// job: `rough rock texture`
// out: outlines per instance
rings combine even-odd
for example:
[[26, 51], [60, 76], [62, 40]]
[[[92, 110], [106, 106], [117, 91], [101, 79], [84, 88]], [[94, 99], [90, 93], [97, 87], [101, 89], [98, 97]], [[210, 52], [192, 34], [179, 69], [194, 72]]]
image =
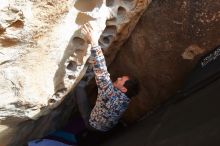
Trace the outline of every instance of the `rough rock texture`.
[[[86, 23], [90, 23], [94, 28], [94, 30], [100, 34], [100, 44], [103, 48], [105, 54], [108, 55], [108, 64], [113, 60], [121, 45], [129, 35], [133, 29], [141, 15], [147, 7], [151, 0], [133, 0], [129, 1], [125, 0], [94, 0], [90, 1], [84, 0], [78, 0], [74, 1], [68, 0], [57, 1], [53, 0], [0, 0], [0, 93], [1, 97], [0, 110], [0, 140], [3, 145], [3, 140], [10, 141], [10, 145], [21, 145], [30, 138], [40, 137], [55, 127], [59, 122], [45, 125], [45, 121], [38, 117], [51, 113], [45, 117], [51, 123], [52, 119], [58, 118], [59, 113], [67, 111], [58, 112], [55, 108], [63, 101], [65, 96], [72, 90], [85, 73], [88, 65], [86, 62], [90, 54], [90, 47], [81, 32], [81, 26]], [[37, 122], [23, 122], [31, 119], [38, 119]], [[113, 42], [116, 47], [113, 49], [108, 49]], [[19, 131], [19, 136], [14, 134], [16, 130]], [[45, 127], [41, 128], [43, 124]]]
[[[69, 119], [72, 114], [76, 112], [76, 110], [74, 107], [74, 102], [72, 97], [70, 93], [63, 101], [59, 106], [49, 113], [47, 115], [39, 117], [37, 120], [31, 120], [31, 119], [24, 121], [21, 122], [17, 121], [13, 121], [13, 125], [10, 125], [9, 127], [5, 127], [1, 126], [0, 140], [1, 142], [0, 146], [22, 146], [30, 140], [40, 138], [45, 135], [63, 127]], [[8, 126], [8, 121], [6, 121], [6, 124], [4, 121], [0, 123]]]
[[[52, 102], [51, 106], [54, 108], [62, 101], [64, 96], [71, 90], [85, 72], [86, 67], [83, 67], [88, 56], [89, 48], [80, 31], [80, 26], [89, 21], [94, 25], [98, 24], [102, 27], [96, 27], [96, 31], [101, 33], [100, 43], [105, 53], [108, 64], [111, 64], [109, 69], [113, 78], [122, 74], [132, 74], [137, 76], [141, 82], [141, 91], [139, 95], [133, 99], [128, 111], [125, 115], [125, 120], [131, 122], [140, 118], [144, 113], [165, 100], [177, 90], [182, 84], [184, 79], [201, 54], [211, 49], [220, 43], [219, 37], [220, 15], [220, 2], [212, 0], [207, 1], [203, 0], [182, 0], [178, 1], [166, 0], [154, 0], [142, 17], [131, 35], [130, 34], [143, 11], [146, 9], [150, 1], [145, 0], [107, 0], [104, 4], [99, 0], [93, 0], [90, 4], [87, 0], [69, 1], [34, 1], [20, 0], [8, 1], [4, 0], [5, 5], [0, 4], [1, 16], [9, 14], [6, 13], [12, 13], [13, 21], [6, 21], [1, 17], [0, 40], [1, 44], [0, 53], [1, 57], [0, 76], [0, 87], [1, 98], [6, 100], [1, 100], [0, 111], [0, 115], [5, 120], [1, 120], [1, 133], [0, 141], [6, 140], [10, 140], [12, 146], [17, 145], [21, 145], [27, 140], [39, 137], [56, 128], [59, 123], [58, 119], [66, 119], [69, 115], [61, 117], [62, 113], [66, 113], [65, 106], [71, 105], [72, 101], [67, 101], [61, 104], [62, 110], [54, 109], [50, 114], [35, 121], [30, 121], [17, 125], [26, 119], [38, 117], [39, 112], [41, 116], [48, 108], [48, 100]], [[16, 11], [8, 7], [7, 2], [17, 2], [14, 7], [20, 7]], [[131, 36], [123, 47], [120, 47], [129, 35]], [[94, 86], [90, 86], [90, 96], [94, 91]], [[26, 80], [25, 84], [16, 79]], [[25, 89], [27, 93], [21, 92], [20, 88]], [[106, 28], [102, 33], [102, 29], [106, 24]], [[107, 14], [103, 17], [97, 14]], [[32, 26], [37, 31], [31, 31]], [[12, 132], [6, 128], [12, 127]], [[13, 114], [3, 115], [8, 112]], [[20, 9], [25, 11], [21, 14]], [[51, 124], [45, 125], [46, 121]], [[19, 60], [10, 59], [14, 57]], [[100, 12], [108, 12], [106, 13], [95, 13]], [[23, 97], [18, 99], [16, 96]], [[95, 98], [92, 99], [94, 104]], [[51, 10], [50, 14], [47, 10]], [[28, 22], [28, 18], [32, 18]]]
[[130, 122], [136, 120], [146, 112], [165, 100], [173, 94], [174, 94], [176, 90], [180, 88], [183, 83], [183, 81], [200, 56], [204, 53], [220, 44], [220, 1], [210, 0], [180, 0], [176, 1], [170, 0], [154, 0], [142, 16], [129, 38], [123, 46], [114, 61], [110, 66], [110, 72], [113, 77], [123, 74], [129, 73], [137, 76], [141, 83], [141, 91], [139, 95], [133, 99], [128, 111], [125, 115], [125, 119]]

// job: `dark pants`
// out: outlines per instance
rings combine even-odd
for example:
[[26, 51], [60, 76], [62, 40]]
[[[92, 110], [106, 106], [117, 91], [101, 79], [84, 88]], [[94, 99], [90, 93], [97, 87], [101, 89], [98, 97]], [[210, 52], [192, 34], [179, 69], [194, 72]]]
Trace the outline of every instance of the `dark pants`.
[[85, 87], [80, 85], [81, 84], [78, 84], [75, 89], [75, 101], [77, 105], [82, 118], [83, 118], [84, 122], [86, 126], [89, 130], [96, 131], [96, 129], [90, 126], [89, 121], [90, 116], [91, 112], [92, 109], [87, 96], [85, 89]]

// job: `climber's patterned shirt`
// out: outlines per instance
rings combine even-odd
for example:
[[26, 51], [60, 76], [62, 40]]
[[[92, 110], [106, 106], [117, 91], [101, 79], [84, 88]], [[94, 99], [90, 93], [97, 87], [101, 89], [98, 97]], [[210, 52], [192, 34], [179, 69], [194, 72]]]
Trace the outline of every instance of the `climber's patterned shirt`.
[[110, 78], [110, 74], [108, 73], [106, 64], [105, 59], [100, 46], [96, 46], [98, 47], [94, 47], [90, 50], [95, 60], [93, 64], [93, 68], [95, 75], [96, 82], [98, 87], [98, 95], [96, 103], [91, 113], [89, 122], [91, 126], [98, 130], [103, 131], [107, 131], [114, 127], [118, 122], [121, 116], [128, 107], [130, 100], [126, 95], [116, 88], [114, 88], [113, 84]]

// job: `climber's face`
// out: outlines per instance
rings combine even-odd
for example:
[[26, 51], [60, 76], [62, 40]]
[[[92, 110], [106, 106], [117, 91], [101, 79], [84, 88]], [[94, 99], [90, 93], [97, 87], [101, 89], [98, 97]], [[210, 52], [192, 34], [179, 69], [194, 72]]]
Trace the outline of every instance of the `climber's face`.
[[118, 77], [116, 81], [113, 83], [114, 87], [118, 89], [124, 93], [128, 92], [127, 91], [127, 90], [124, 86], [125, 82], [130, 79], [129, 78], [128, 76], [120, 76], [122, 77]]

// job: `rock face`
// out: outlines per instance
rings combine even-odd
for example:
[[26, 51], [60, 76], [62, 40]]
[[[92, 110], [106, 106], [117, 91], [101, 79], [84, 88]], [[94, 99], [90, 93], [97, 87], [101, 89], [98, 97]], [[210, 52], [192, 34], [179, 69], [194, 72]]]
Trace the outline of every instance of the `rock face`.
[[[89, 1], [85, 0], [68, 1], [68, 0], [57, 1], [53, 0], [9, 0], [1, 0], [0, 5], [0, 91], [1, 98], [0, 109], [0, 140], [2, 145], [8, 145], [12, 146], [24, 144], [28, 140], [40, 137], [62, 125], [59, 123], [67, 119], [74, 105], [71, 97], [64, 99], [64, 98], [83, 76], [86, 71], [87, 67], [86, 61], [89, 56], [90, 48], [80, 30], [82, 25], [88, 22], [95, 27], [95, 31], [100, 32], [100, 44], [102, 47], [109, 65], [109, 70], [114, 80], [115, 77], [123, 74], [131, 74], [137, 76], [141, 84], [141, 91], [139, 95], [133, 99], [128, 110], [124, 116], [124, 118], [128, 123], [138, 119], [145, 113], [168, 98], [183, 84], [183, 80], [201, 55], [216, 46], [220, 43], [219, 35], [220, 17], [220, 2], [212, 0], [207, 1], [203, 0], [181, 0], [177, 1], [167, 0], [153, 0], [148, 10], [144, 12], [151, 0], [93, 0]], [[130, 34], [130, 37], [122, 47], [121, 46]], [[91, 85], [91, 96], [95, 86]], [[93, 102], [96, 100], [94, 95]], [[143, 16], [139, 19], [143, 12]]]
[[[60, 123], [44, 125], [45, 120], [42, 120], [41, 116], [46, 115], [45, 119], [56, 119], [58, 116], [55, 108], [60, 105], [66, 95], [74, 88], [77, 83], [83, 76], [89, 65], [85, 63], [90, 54], [90, 47], [81, 31], [81, 26], [86, 23], [90, 23], [94, 28], [94, 30], [100, 34], [100, 43], [106, 56], [108, 56], [108, 63], [111, 63], [115, 57], [121, 45], [127, 38], [135, 26], [138, 20], [151, 1], [152, 0], [133, 0], [129, 1], [125, 0], [120, 1], [116, 0], [93, 0], [88, 2], [87, 0], [78, 0], [74, 1], [68, 0], [57, 1], [53, 0], [1, 0], [0, 5], [0, 94], [1, 98], [0, 109], [0, 138], [1, 144], [10, 140], [10, 145], [21, 145], [30, 138], [35, 138], [41, 136]], [[33, 127], [41, 127], [42, 124], [46, 127], [39, 132], [33, 132]], [[12, 133], [17, 130], [22, 137], [15, 135]], [[35, 122], [23, 122], [32, 119], [39, 119]], [[108, 49], [114, 43], [115, 49]], [[66, 111], [59, 111], [61, 114]], [[40, 129], [35, 129], [35, 131], [40, 131]], [[33, 133], [31, 137], [28, 134]]]
[[208, 0], [210, 1], [202, 0], [180, 0], [176, 1], [170, 0], [154, 0], [142, 16], [135, 28], [130, 37], [122, 47], [116, 58], [109, 68], [112, 76], [115, 77], [124, 74], [132, 74], [138, 77], [141, 83], [141, 91], [139, 95], [133, 99], [128, 111], [125, 115], [125, 119], [130, 122], [136, 120], [149, 110], [167, 99], [179, 89], [183, 85], [183, 81], [201, 55], [210, 50], [213, 49], [220, 44], [220, 36], [219, 38], [220, 30], [220, 1]]

